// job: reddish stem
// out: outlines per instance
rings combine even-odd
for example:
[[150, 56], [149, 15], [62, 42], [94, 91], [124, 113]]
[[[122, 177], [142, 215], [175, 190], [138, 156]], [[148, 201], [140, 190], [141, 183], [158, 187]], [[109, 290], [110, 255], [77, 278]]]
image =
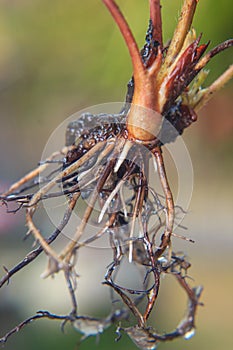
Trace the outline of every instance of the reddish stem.
[[[131, 56], [133, 67], [133, 71], [135, 87], [131, 108], [127, 118], [127, 127], [129, 134], [129, 138], [133, 139], [137, 139], [141, 141], [147, 141], [155, 139], [159, 129], [160, 129], [162, 119], [160, 115], [152, 112], [154, 111], [158, 111], [157, 102], [157, 97], [155, 93], [155, 77], [161, 65], [162, 55], [160, 50], [156, 58], [152, 64], [148, 69], [144, 66], [138, 47], [131, 31], [123, 15], [114, 0], [103, 0], [103, 1], [110, 11], [124, 38]], [[154, 12], [156, 3], [152, 7], [152, 12], [154, 18], [155, 16]], [[156, 32], [159, 31], [160, 25], [158, 21]], [[146, 108], [144, 109], [138, 107], [138, 106]]]
[[159, 42], [161, 47], [163, 46], [162, 30], [162, 26], [161, 9], [160, 0], [150, 0], [150, 18], [152, 22], [153, 26], [153, 38], [154, 40]]
[[140, 52], [134, 37], [122, 13], [117, 5], [114, 0], [103, 0], [104, 4], [106, 5], [118, 26], [123, 36], [129, 51], [131, 58], [132, 61], [134, 78], [137, 79], [139, 78], [139, 75], [144, 74], [145, 68], [141, 58]]
[[198, 70], [202, 69], [210, 60], [212, 58], [216, 55], [225, 50], [233, 46], [233, 39], [229, 39], [221, 43], [212, 49], [196, 64], [195, 69]]

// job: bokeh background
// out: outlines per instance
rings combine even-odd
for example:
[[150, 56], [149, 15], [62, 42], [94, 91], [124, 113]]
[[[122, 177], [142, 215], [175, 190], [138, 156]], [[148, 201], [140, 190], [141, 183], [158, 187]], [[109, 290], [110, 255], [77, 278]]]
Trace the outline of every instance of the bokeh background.
[[[123, 101], [126, 90], [126, 84], [131, 75], [131, 65], [127, 49], [113, 21], [100, 0], [88, 0], [84, 1], [66, 0], [47, 1], [43, 0], [0, 0], [0, 151], [0, 185], [2, 190], [35, 166], [51, 133], [62, 121], [75, 112], [88, 106], [106, 102]], [[191, 259], [193, 267], [190, 272], [196, 284], [204, 284], [203, 302], [205, 306], [199, 309], [197, 322], [198, 330], [196, 335], [191, 341], [179, 340], [175, 342], [161, 345], [161, 349], [221, 349], [230, 350], [233, 346], [233, 287], [232, 272], [233, 264], [232, 167], [233, 101], [232, 96], [233, 86], [232, 81], [200, 112], [198, 122], [185, 132], [184, 138], [192, 159], [194, 171], [194, 184], [192, 200], [184, 223], [188, 228], [187, 234], [197, 242], [193, 245], [176, 239], [175, 245], [178, 250], [184, 250]], [[39, 309], [48, 309], [55, 312], [67, 312], [68, 298], [62, 278], [58, 277], [54, 280], [41, 280], [39, 276], [45, 265], [45, 257], [40, 257], [37, 262], [27, 268], [0, 291], [0, 335], [23, 319], [33, 314]], [[44, 320], [31, 325], [8, 341], [5, 349], [74, 349], [80, 336], [68, 327], [66, 335], [61, 334], [58, 323]], [[203, 32], [202, 42], [211, 40], [210, 47], [231, 37], [233, 32], [233, 5], [231, 0], [214, 1], [207, 0], [199, 2], [194, 24], [198, 34]], [[10, 268], [30, 250], [33, 240], [22, 241], [26, 231], [23, 213], [5, 215], [5, 208], [0, 208], [0, 265]], [[185, 305], [182, 292], [171, 282], [165, 280], [158, 309], [156, 313], [156, 328], [164, 330], [167, 325], [171, 329]], [[148, 2], [144, 0], [117, 0], [128, 20], [140, 46], [144, 44], [144, 37], [148, 21]], [[125, 335], [120, 343], [114, 343], [114, 328], [101, 335], [99, 343], [93, 338], [83, 343], [79, 349], [136, 349]], [[181, 5], [181, 0], [163, 0], [164, 41], [171, 37]], [[104, 314], [106, 306], [100, 292], [97, 296], [94, 289], [88, 287], [87, 297], [80, 306], [87, 313]], [[232, 49], [215, 58], [208, 67], [211, 71], [209, 83], [232, 63]], [[82, 258], [83, 275], [92, 281], [97, 276], [101, 279], [100, 270], [88, 271], [87, 256]], [[92, 251], [88, 253], [88, 259], [97, 259], [104, 264], [103, 251]], [[81, 286], [85, 294], [85, 285]]]

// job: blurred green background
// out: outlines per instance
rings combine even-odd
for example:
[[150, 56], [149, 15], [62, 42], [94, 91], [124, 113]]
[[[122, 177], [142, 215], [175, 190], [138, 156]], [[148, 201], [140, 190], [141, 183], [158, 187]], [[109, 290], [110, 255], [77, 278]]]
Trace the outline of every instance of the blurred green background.
[[[75, 1], [15, 0], [0, 0], [0, 108], [1, 190], [35, 166], [51, 133], [62, 121], [75, 112], [91, 105], [124, 100], [127, 82], [131, 75], [131, 65], [127, 49], [111, 17], [100, 0]], [[233, 101], [232, 96], [233, 86], [232, 81], [200, 112], [198, 122], [185, 132], [184, 139], [189, 150], [194, 167], [194, 184], [192, 201], [184, 223], [189, 228], [188, 233], [197, 242], [193, 245], [176, 240], [176, 249], [185, 251], [191, 259], [193, 266], [190, 272], [196, 283], [205, 285], [203, 297], [204, 307], [199, 310], [196, 336], [189, 342], [183, 340], [161, 345], [161, 349], [221, 349], [228, 350], [233, 348], [233, 306], [232, 295], [233, 285], [232, 272], [233, 264], [232, 167]], [[0, 293], [0, 334], [41, 308], [64, 312], [67, 296], [58, 277], [55, 281], [42, 281], [38, 278], [46, 263], [42, 257], [18, 276], [12, 279], [10, 285], [3, 287]], [[194, 23], [197, 33], [203, 32], [202, 43], [211, 40], [210, 48], [231, 37], [233, 32], [233, 5], [231, 0], [214, 1], [204, 0], [199, 3]], [[5, 349], [74, 349], [80, 336], [68, 328], [68, 335], [61, 334], [58, 323], [44, 320], [31, 325], [10, 339]], [[32, 241], [22, 242], [25, 230], [23, 214], [7, 216], [1, 207], [0, 236], [0, 265], [10, 267], [23, 257], [31, 247]], [[168, 280], [161, 299], [161, 305], [156, 313], [156, 326], [163, 330], [167, 324], [171, 327], [181, 307], [185, 307], [182, 294]], [[128, 20], [140, 46], [143, 46], [148, 20], [148, 2], [144, 0], [118, 0], [120, 5]], [[120, 349], [136, 349], [125, 335], [120, 343], [114, 343], [114, 333], [112, 329], [100, 336], [100, 342], [96, 344], [95, 338], [89, 339], [81, 345], [80, 349]], [[177, 20], [182, 1], [164, 1], [163, 8], [164, 42], [170, 38]], [[208, 68], [211, 69], [209, 83], [232, 63], [232, 49], [215, 58]], [[95, 311], [100, 314], [104, 303], [100, 294]]]

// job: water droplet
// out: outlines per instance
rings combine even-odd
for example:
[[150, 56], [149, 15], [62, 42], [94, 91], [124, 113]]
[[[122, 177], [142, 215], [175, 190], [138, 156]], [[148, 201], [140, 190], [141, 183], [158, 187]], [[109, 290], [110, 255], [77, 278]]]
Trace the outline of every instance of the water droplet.
[[184, 334], [184, 339], [188, 340], [194, 336], [195, 334], [195, 328], [192, 328], [190, 331], [186, 332], [185, 336]]

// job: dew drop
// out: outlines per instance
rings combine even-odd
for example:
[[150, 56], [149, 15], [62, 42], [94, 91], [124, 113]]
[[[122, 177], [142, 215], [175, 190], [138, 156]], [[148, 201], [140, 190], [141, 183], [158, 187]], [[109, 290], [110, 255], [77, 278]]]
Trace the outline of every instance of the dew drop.
[[184, 334], [184, 339], [188, 340], [194, 336], [195, 334], [195, 330], [193, 327], [190, 331], [186, 332], [185, 336]]

